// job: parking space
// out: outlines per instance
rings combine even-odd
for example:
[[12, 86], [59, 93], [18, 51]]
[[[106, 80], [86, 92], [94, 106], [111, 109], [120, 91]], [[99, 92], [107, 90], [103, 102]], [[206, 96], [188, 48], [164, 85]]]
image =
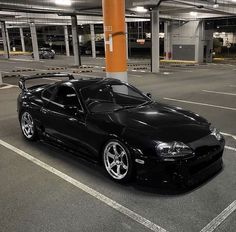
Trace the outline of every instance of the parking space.
[[[129, 82], [144, 92], [150, 92], [155, 100], [182, 107], [195, 112], [205, 117], [224, 133], [227, 146], [224, 153], [224, 167], [222, 171], [207, 181], [196, 187], [186, 190], [175, 189], [170, 186], [153, 186], [137, 181], [127, 185], [118, 184], [110, 180], [105, 174], [102, 168], [41, 141], [31, 143], [24, 140], [19, 127], [16, 110], [16, 99], [19, 93], [19, 89], [15, 87], [0, 90], [0, 140], [14, 147], [12, 149], [0, 143], [0, 180], [1, 184], [0, 195], [1, 214], [0, 223], [2, 231], [16, 231], [18, 227], [22, 231], [143, 231], [196, 232], [224, 231], [231, 232], [235, 231], [236, 225], [236, 168], [236, 126], [235, 122], [236, 114], [236, 87], [235, 70], [233, 66], [229, 67], [206, 65], [208, 66], [180, 67], [166, 67], [162, 69], [160, 74], [152, 74], [148, 72], [129, 71]], [[37, 72], [44, 72], [48, 66], [63, 67], [63, 59], [60, 58], [52, 64], [16, 61], [0, 61], [1, 70], [6, 72], [17, 67], [35, 68]], [[104, 63], [103, 59], [94, 60], [84, 57], [84, 64], [98, 66], [93, 68], [91, 73], [79, 73], [76, 77], [104, 77], [105, 73], [101, 70]], [[16, 148], [51, 167], [57, 171], [49, 171], [33, 160], [26, 159]], [[6, 77], [2, 79], [6, 84], [17, 85], [18, 77]], [[115, 207], [108, 204], [111, 200], [120, 205]], [[73, 72], [73, 67], [59, 72]], [[80, 183], [78, 186], [72, 180], [64, 176], [65, 175]], [[88, 186], [89, 190], [83, 189], [81, 184]], [[139, 63], [136, 59], [129, 63]], [[56, 175], [59, 170], [64, 175]], [[227, 209], [230, 204], [233, 204], [231, 208]], [[94, 191], [99, 194], [93, 196]], [[220, 213], [226, 209], [225, 214]], [[36, 73], [34, 71], [26, 74]]]

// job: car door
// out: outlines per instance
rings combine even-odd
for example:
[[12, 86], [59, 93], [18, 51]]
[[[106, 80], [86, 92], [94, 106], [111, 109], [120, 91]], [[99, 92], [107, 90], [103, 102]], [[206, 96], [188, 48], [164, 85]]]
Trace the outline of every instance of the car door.
[[86, 114], [83, 109], [80, 103], [77, 93], [71, 84], [69, 82], [58, 86], [55, 94], [42, 109], [42, 114], [44, 114], [44, 120], [45, 132], [55, 138], [65, 143], [71, 148], [88, 154], [92, 156], [93, 154], [92, 149], [87, 146], [88, 132], [86, 124]]

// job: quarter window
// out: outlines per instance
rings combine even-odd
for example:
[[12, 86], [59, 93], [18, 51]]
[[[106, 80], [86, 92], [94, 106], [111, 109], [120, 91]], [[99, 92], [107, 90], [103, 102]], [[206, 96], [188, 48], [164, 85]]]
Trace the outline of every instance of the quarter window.
[[50, 99], [48, 100], [52, 99], [54, 93], [56, 88], [57, 87], [54, 86], [50, 87], [43, 91], [42, 96], [43, 98], [48, 99]]
[[64, 105], [75, 106], [80, 107], [80, 104], [76, 93], [74, 89], [68, 86], [59, 86], [58, 89], [57, 93], [55, 97], [55, 99], [53, 99], [53, 101], [59, 104]]

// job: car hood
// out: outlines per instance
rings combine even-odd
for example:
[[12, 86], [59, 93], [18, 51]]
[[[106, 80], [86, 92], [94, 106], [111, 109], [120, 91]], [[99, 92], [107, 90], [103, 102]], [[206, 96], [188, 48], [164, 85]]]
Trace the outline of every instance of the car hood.
[[150, 136], [162, 141], [182, 141], [187, 143], [196, 140], [209, 134], [209, 124], [207, 120], [194, 113], [175, 107], [159, 103], [152, 103], [145, 106], [128, 109], [120, 110], [116, 112], [111, 115], [111, 119], [115, 122], [124, 126], [128, 129], [133, 129], [142, 134], [146, 136]]

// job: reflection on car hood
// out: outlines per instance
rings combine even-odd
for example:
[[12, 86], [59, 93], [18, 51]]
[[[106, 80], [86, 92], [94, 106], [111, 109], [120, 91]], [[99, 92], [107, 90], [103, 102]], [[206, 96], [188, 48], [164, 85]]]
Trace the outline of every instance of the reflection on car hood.
[[205, 136], [209, 134], [209, 125], [207, 121], [203, 118], [198, 115], [188, 111], [178, 108], [158, 103], [151, 103], [151, 104], [141, 107], [132, 108], [132, 109], [123, 110], [116, 112], [111, 115], [111, 119], [115, 122], [129, 128], [135, 129], [140, 133], [150, 136], [158, 137], [159, 140], [165, 141], [176, 140], [186, 142], [190, 142]]

